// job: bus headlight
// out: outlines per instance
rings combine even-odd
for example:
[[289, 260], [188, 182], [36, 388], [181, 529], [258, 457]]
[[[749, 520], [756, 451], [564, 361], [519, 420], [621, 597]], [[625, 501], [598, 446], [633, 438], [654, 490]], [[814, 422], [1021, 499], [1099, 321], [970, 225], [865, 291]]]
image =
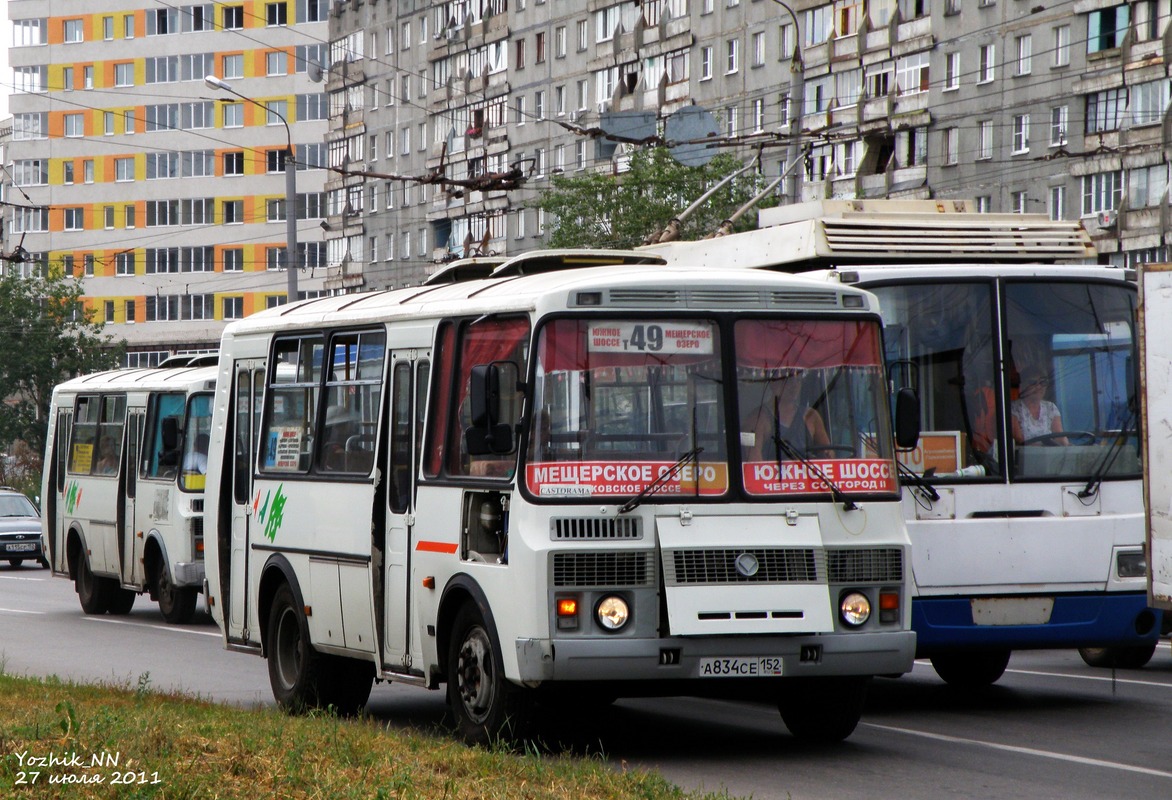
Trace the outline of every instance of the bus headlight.
[[600, 626], [609, 631], [616, 631], [624, 627], [629, 619], [629, 606], [623, 598], [616, 595], [610, 595], [601, 599], [596, 608], [595, 615]]
[[844, 623], [852, 627], [859, 627], [868, 620], [871, 614], [871, 602], [862, 592], [848, 592], [843, 595], [840, 602], [840, 615]]
[[1119, 578], [1144, 578], [1147, 573], [1146, 557], [1143, 551], [1130, 551], [1128, 552], [1118, 552], [1117, 557], [1117, 574]]

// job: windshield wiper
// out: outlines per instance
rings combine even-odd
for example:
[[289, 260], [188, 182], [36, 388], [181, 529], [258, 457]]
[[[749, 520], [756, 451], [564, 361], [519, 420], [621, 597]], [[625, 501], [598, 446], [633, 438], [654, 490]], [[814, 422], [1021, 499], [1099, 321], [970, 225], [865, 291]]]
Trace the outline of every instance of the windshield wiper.
[[1075, 494], [1080, 499], [1087, 499], [1095, 496], [1098, 492], [1103, 478], [1111, 468], [1122, 451], [1122, 447], [1129, 435], [1135, 432], [1133, 422], [1136, 415], [1132, 409], [1124, 420], [1120, 430], [1111, 443], [1108, 449], [1102, 456], [1084, 488]]
[[[619, 507], [618, 513], [626, 513], [638, 507], [645, 498], [659, 491], [670, 480], [674, 478], [689, 461], [698, 460], [698, 456], [704, 451], [703, 447], [697, 446], [686, 452], [678, 459], [663, 473], [654, 481], [645, 486], [640, 492], [628, 500]], [[697, 481], [699, 481], [699, 475], [697, 471]]]
[[857, 510], [859, 506], [849, 499], [837, 484], [829, 478], [821, 468], [814, 464], [812, 460], [781, 435], [781, 425], [779, 415], [779, 408], [775, 397], [775, 405], [773, 417], [774, 429], [774, 441], [777, 452], [778, 472], [779, 480], [783, 471], [782, 453], [799, 462], [829, 487], [832, 495], [837, 502], [841, 502], [845, 511]]
[[928, 480], [926, 475], [921, 475], [905, 465], [896, 458], [895, 462], [901, 478], [910, 486], [912, 491], [919, 494], [924, 498], [932, 502], [940, 501], [940, 495]]

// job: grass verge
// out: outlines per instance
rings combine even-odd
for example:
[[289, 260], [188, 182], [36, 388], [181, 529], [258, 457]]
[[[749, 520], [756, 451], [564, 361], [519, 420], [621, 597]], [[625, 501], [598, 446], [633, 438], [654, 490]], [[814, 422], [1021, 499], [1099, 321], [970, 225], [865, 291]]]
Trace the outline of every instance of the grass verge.
[[387, 729], [371, 719], [345, 720], [326, 714], [290, 717], [274, 709], [241, 710], [180, 695], [152, 692], [146, 675], [133, 687], [78, 685], [54, 679], [29, 679], [0, 674], [0, 796], [22, 798], [136, 798], [183, 799], [339, 798], [454, 799], [548, 798], [555, 800], [650, 798], [723, 798], [727, 795], [685, 793], [652, 772], [613, 769], [598, 759], [466, 747], [444, 736]]

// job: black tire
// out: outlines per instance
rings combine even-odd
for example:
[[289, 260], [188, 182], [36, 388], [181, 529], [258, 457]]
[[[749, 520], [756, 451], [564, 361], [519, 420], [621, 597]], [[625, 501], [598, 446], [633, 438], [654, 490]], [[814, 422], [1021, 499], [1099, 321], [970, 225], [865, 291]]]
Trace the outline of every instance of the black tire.
[[311, 645], [307, 621], [290, 587], [285, 583], [276, 592], [269, 614], [267, 630], [267, 659], [270, 682], [274, 697], [280, 707], [292, 713], [299, 713], [321, 706], [321, 684], [323, 676], [323, 657]]
[[321, 670], [322, 680], [319, 689], [319, 701], [323, 707], [333, 707], [339, 716], [354, 716], [360, 714], [367, 704], [372, 688], [375, 674], [373, 662], [338, 656], [324, 656]]
[[486, 745], [501, 739], [512, 740], [522, 736], [527, 729], [532, 713], [532, 693], [506, 680], [501, 665], [500, 649], [494, 631], [486, 624], [477, 608], [471, 603], [465, 603], [456, 615], [450, 637], [447, 664], [447, 697], [460, 735], [468, 744]]
[[43, 569], [50, 569], [50, 564], [48, 560], [44, 558], [38, 560], [39, 566]]
[[830, 744], [843, 741], [853, 733], [861, 717], [869, 681], [868, 677], [836, 677], [826, 678], [792, 679], [785, 683], [778, 705], [782, 719], [791, 734], [804, 741], [821, 744]]
[[979, 688], [995, 684], [1004, 673], [1010, 658], [1011, 650], [977, 650], [975, 651], [959, 651], [931, 656], [930, 660], [939, 677], [949, 684], [962, 688]]
[[19, 567], [23, 564], [23, 559], [17, 558], [8, 559], [8, 563], [13, 567]]
[[97, 578], [93, 573], [83, 552], [78, 554], [79, 561], [76, 572], [75, 586], [82, 609], [87, 614], [96, 615], [105, 614], [109, 610], [113, 582], [108, 579]]
[[1149, 645], [1127, 646], [1100, 648], [1079, 648], [1078, 652], [1082, 658], [1089, 666], [1103, 668], [1139, 669], [1145, 666], [1152, 658], [1156, 649], [1156, 643]]
[[188, 624], [194, 616], [198, 599], [198, 590], [193, 587], [176, 587], [172, 581], [164, 559], [160, 556], [153, 559], [154, 571], [152, 579], [155, 596], [164, 619], [170, 624]]
[[116, 585], [111, 587], [108, 611], [111, 615], [127, 615], [133, 606], [137, 594], [131, 590], [124, 589]]

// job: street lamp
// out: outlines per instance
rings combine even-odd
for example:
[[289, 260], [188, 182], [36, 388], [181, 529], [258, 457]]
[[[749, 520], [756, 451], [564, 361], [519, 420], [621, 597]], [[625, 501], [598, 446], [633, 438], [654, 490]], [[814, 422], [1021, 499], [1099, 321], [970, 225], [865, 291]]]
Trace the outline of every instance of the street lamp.
[[[787, 12], [793, 21], [794, 35], [794, 47], [791, 62], [791, 93], [793, 104], [796, 108], [796, 124], [791, 124], [790, 141], [787, 150], [787, 166], [791, 168], [801, 155], [801, 144], [798, 140], [801, 132], [801, 122], [804, 111], [804, 66], [800, 49], [801, 34], [795, 12], [791, 7], [781, 0], [772, 0]], [[792, 203], [799, 202], [798, 191], [799, 182], [797, 169], [788, 170], [787, 193]]]
[[260, 102], [237, 91], [227, 82], [213, 75], [206, 75], [204, 81], [210, 89], [225, 91], [257, 106], [279, 118], [284, 126], [287, 134], [287, 148], [285, 152], [284, 166], [286, 181], [286, 226], [287, 248], [286, 268], [287, 278], [287, 303], [294, 303], [298, 298], [298, 280], [299, 260], [297, 248], [295, 154], [289, 124], [283, 115]]

